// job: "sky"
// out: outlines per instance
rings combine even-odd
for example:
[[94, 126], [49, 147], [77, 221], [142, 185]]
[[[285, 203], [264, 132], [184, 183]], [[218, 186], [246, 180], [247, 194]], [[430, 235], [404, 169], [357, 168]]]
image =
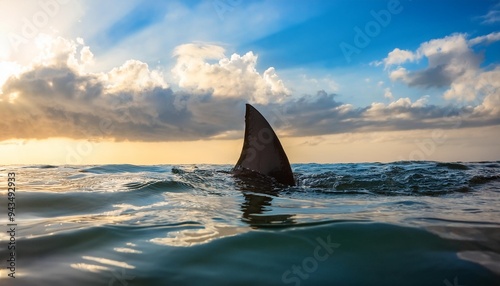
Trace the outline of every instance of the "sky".
[[405, 160], [467, 161], [500, 160], [500, 0], [447, 0], [437, 1], [395, 0], [311, 1], [289, 0], [261, 1], [224, 0], [158, 1], [0, 0], [0, 157], [3, 164], [235, 164], [243, 143], [245, 103], [251, 103], [267, 118], [280, 138], [291, 163], [386, 162]]

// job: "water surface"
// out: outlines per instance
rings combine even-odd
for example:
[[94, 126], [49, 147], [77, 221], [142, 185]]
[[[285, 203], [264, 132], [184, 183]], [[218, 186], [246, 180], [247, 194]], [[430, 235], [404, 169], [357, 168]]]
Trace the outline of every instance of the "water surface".
[[[411, 162], [350, 164], [297, 164], [292, 166], [298, 183], [294, 188], [262, 182], [262, 178], [234, 178], [228, 165], [168, 165], [146, 166], [123, 165], [67, 166], [0, 166], [0, 181], [5, 187], [0, 190], [0, 223], [4, 229], [0, 235], [0, 285], [500, 285], [500, 161], [470, 163]], [[9, 278], [6, 259], [8, 259], [7, 172], [16, 172], [16, 279]]]

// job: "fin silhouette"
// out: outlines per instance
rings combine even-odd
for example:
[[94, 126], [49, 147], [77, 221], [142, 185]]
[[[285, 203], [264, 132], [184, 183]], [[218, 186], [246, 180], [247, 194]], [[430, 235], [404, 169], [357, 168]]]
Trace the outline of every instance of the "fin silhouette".
[[275, 178], [277, 182], [287, 185], [294, 186], [295, 182], [289, 161], [278, 138], [268, 122], [252, 105], [246, 103], [245, 126], [245, 131], [243, 147], [240, 157], [234, 168], [234, 171], [248, 170], [252, 171]]

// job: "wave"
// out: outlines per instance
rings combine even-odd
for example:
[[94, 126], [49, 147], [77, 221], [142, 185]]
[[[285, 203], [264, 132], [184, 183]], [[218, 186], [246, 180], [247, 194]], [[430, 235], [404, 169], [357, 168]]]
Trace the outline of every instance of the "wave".
[[161, 181], [134, 182], [125, 183], [123, 186], [130, 190], [137, 191], [166, 191], [170, 192], [179, 191], [184, 191], [188, 190], [193, 189], [192, 185], [186, 182], [167, 180], [163, 180]]
[[[449, 285], [494, 285], [498, 281], [499, 233], [498, 213], [500, 181], [500, 162], [450, 163], [404, 162], [388, 163], [324, 164], [293, 164], [298, 186], [286, 187], [257, 176], [233, 177], [230, 165], [167, 165], [145, 166], [128, 165], [74, 166], [25, 166], [9, 167], [17, 172], [16, 177], [21, 182], [16, 195], [19, 251], [23, 261], [18, 270], [23, 276], [15, 282], [20, 285], [62, 285], [72, 281], [73, 285], [115, 285], [125, 282], [130, 285], [275, 285], [283, 284], [340, 285]], [[0, 257], [8, 257], [7, 248], [1, 247]], [[297, 267], [307, 271], [297, 275]]]
[[438, 162], [437, 164], [436, 162], [436, 167], [440, 168], [442, 167], [447, 168], [453, 170], [469, 170], [469, 166], [468, 168], [466, 165], [459, 163], [446, 163]]
[[495, 175], [487, 176], [480, 175], [472, 177], [469, 181], [470, 183], [471, 184], [476, 184], [474, 185], [482, 184], [486, 184], [491, 182], [500, 180], [500, 175]]

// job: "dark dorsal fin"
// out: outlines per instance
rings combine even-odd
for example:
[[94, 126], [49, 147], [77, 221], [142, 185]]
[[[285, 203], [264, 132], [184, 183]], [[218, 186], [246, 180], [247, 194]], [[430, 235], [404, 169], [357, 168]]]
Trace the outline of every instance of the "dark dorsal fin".
[[239, 169], [243, 168], [263, 174], [274, 178], [280, 183], [293, 186], [295, 182], [291, 168], [288, 159], [278, 138], [268, 122], [252, 105], [246, 103], [245, 130], [244, 143], [240, 157], [234, 169]]

